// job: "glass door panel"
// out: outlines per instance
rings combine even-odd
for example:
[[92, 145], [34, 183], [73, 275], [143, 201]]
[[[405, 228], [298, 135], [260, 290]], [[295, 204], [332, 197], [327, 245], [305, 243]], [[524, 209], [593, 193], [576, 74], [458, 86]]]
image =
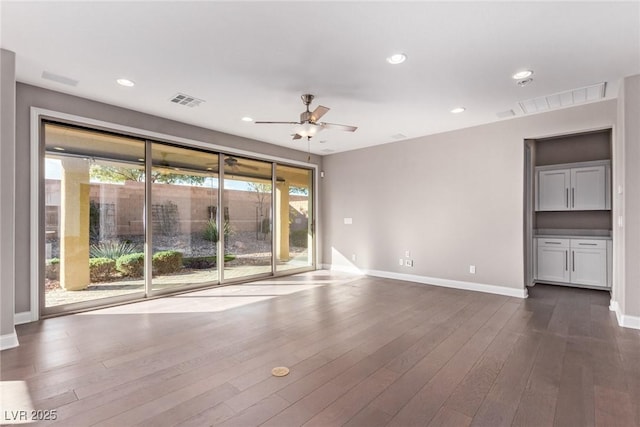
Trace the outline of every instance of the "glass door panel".
[[45, 274], [44, 293], [44, 314], [91, 307], [108, 303], [107, 299], [138, 298], [144, 295], [143, 270], [135, 268], [144, 264], [144, 223], [143, 219], [145, 195], [144, 170], [144, 141], [65, 125], [44, 123], [45, 152], [44, 185]]
[[218, 230], [216, 217], [218, 212], [218, 155], [206, 152], [157, 143], [153, 143], [151, 148], [152, 166], [151, 174], [152, 188], [151, 218], [152, 228], [152, 268], [153, 272], [152, 291], [170, 291], [182, 287], [192, 287], [219, 282], [217, 266], [217, 252]]
[[224, 281], [272, 273], [272, 163], [225, 155], [224, 160], [224, 176], [223, 211], [221, 217], [224, 224], [225, 234], [224, 244], [225, 250]]
[[312, 267], [314, 242], [313, 230], [312, 179], [312, 170], [277, 164], [276, 169], [276, 234], [275, 238], [276, 246], [276, 271], [280, 272]]

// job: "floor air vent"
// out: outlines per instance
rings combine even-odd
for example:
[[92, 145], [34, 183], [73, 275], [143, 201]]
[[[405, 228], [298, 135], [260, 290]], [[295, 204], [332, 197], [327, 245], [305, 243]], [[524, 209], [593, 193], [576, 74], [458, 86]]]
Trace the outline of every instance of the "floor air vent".
[[201, 99], [196, 98], [196, 97], [180, 93], [175, 94], [170, 100], [173, 103], [190, 107], [196, 107], [205, 101]]

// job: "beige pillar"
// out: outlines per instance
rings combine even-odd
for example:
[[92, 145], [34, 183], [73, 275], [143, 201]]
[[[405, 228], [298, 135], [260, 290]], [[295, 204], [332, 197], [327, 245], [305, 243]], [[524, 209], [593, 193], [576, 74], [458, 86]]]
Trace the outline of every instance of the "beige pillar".
[[289, 244], [289, 182], [277, 182], [276, 189], [276, 211], [275, 209], [277, 235], [276, 242], [276, 255], [278, 260], [283, 261], [288, 261], [290, 257]]
[[60, 234], [60, 286], [66, 290], [82, 290], [90, 284], [89, 267], [89, 208], [90, 204], [89, 164], [86, 160], [77, 158], [62, 159]]

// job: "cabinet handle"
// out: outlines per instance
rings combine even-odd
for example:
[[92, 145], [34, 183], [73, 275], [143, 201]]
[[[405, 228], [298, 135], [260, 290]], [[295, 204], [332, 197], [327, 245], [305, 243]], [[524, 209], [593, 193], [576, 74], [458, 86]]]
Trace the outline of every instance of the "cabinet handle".
[[579, 243], [579, 245], [593, 246], [597, 246], [597, 244], [593, 243]]
[[548, 244], [561, 244], [561, 242], [546, 241], [543, 243]]
[[565, 270], [568, 271], [568, 251], [565, 251]]
[[572, 188], [571, 191], [571, 195], [572, 207], [575, 207], [575, 188]]
[[569, 190], [570, 189], [566, 188], [566, 207], [569, 208]]
[[572, 271], [575, 272], [575, 251], [572, 251]]

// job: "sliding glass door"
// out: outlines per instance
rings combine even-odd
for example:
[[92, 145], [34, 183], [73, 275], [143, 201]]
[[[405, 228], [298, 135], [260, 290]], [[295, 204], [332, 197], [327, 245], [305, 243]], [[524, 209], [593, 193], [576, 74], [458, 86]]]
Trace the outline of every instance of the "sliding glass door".
[[223, 209], [221, 220], [224, 226], [224, 248], [225, 252], [224, 275], [224, 281], [232, 281], [243, 278], [264, 275], [272, 273], [272, 188], [272, 163], [225, 155], [224, 160], [224, 182]]
[[314, 230], [312, 181], [313, 175], [311, 170], [302, 168], [277, 164], [276, 169], [276, 234], [275, 238], [276, 246], [276, 271], [279, 272], [309, 268], [313, 266]]
[[78, 310], [175, 291], [234, 282], [314, 268], [313, 170], [281, 164], [152, 141], [69, 125], [44, 121], [43, 126], [44, 144], [43, 211], [41, 217], [44, 280], [41, 284], [43, 315]]
[[218, 154], [156, 143], [151, 143], [152, 166], [150, 175], [152, 200], [150, 208], [152, 229], [152, 290], [160, 292], [174, 290], [178, 288], [215, 284], [219, 281], [217, 265], [219, 261], [217, 254], [218, 230], [217, 216], [218, 206]]
[[108, 133], [49, 123], [44, 124], [45, 151], [44, 190], [44, 237], [45, 253], [44, 314], [100, 304], [127, 296], [142, 297], [145, 293], [142, 271], [129, 266], [128, 260], [137, 260], [140, 266], [144, 264], [144, 223], [145, 179], [144, 166], [145, 144], [142, 140], [118, 136]]

